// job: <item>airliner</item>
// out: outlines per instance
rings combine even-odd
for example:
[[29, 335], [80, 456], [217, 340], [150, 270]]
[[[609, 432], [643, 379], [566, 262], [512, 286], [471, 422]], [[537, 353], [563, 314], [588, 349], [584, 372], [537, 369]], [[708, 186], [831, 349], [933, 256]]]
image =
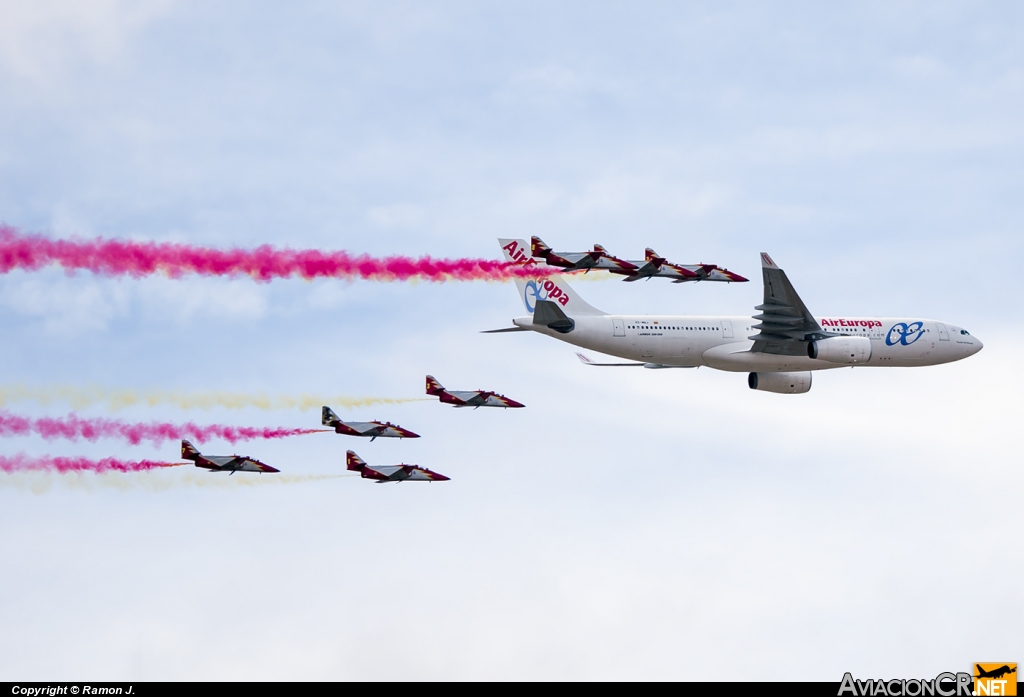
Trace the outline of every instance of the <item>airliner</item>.
[[[613, 315], [598, 310], [581, 298], [560, 275], [546, 274], [538, 264], [538, 277], [516, 279], [516, 287], [529, 315], [512, 319], [514, 326], [486, 333], [533, 331], [574, 345], [631, 361], [627, 363], [596, 363], [581, 355], [584, 364], [595, 367], [632, 366], [654, 369], [707, 367], [728, 372], [747, 372], [750, 389], [786, 394], [808, 393], [814, 371], [847, 367], [912, 367], [949, 363], [974, 355], [983, 348], [982, 342], [960, 326], [918, 317], [864, 317], [826, 316], [816, 319], [803, 303], [788, 278], [766, 252], [761, 254], [764, 302], [754, 308], [758, 314], [749, 316], [635, 315]], [[506, 261], [534, 265], [529, 243], [519, 239], [499, 239]]]

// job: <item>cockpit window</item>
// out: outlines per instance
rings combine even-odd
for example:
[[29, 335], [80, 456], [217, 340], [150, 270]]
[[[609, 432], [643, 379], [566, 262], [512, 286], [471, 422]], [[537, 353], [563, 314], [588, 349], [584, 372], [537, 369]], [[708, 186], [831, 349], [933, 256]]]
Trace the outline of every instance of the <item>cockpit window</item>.
[[967, 330], [960, 330], [961, 335], [969, 335], [969, 332], [965, 331]]

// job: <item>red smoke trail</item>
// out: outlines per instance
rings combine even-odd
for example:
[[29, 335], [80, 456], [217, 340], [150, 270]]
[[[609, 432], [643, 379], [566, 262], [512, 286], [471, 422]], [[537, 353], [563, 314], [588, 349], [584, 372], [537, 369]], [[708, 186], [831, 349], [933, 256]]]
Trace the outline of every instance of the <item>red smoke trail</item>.
[[16, 269], [35, 270], [54, 263], [68, 270], [87, 270], [100, 275], [140, 277], [160, 273], [176, 278], [189, 273], [212, 276], [249, 276], [259, 281], [297, 277], [305, 279], [328, 278], [388, 281], [417, 279], [435, 281], [505, 280], [519, 277], [534, 278], [561, 271], [534, 264], [529, 265], [482, 259], [440, 259], [394, 256], [379, 258], [336, 251], [278, 249], [265, 245], [252, 249], [213, 249], [177, 243], [134, 242], [99, 238], [89, 241], [52, 239], [38, 235], [25, 234], [12, 227], [0, 224], [0, 274]]
[[39, 434], [46, 439], [62, 438], [72, 440], [83, 438], [92, 441], [102, 438], [123, 438], [135, 446], [145, 439], [157, 445], [167, 440], [178, 440], [187, 436], [200, 443], [216, 438], [224, 439], [233, 444], [239, 441], [257, 439], [273, 439], [319, 432], [324, 429], [242, 427], [223, 425], [200, 426], [193, 423], [179, 424], [153, 422], [149, 423], [133, 423], [107, 418], [81, 418], [74, 414], [61, 418], [46, 418], [32, 419], [0, 411], [0, 436]]
[[78, 457], [31, 457], [20, 453], [11, 457], [0, 456], [0, 471], [11, 473], [33, 471], [46, 471], [63, 473], [74, 472], [139, 472], [162, 468], [179, 466], [192, 463], [168, 463], [145, 460], [139, 461], [126, 461], [110, 457], [97, 460]]

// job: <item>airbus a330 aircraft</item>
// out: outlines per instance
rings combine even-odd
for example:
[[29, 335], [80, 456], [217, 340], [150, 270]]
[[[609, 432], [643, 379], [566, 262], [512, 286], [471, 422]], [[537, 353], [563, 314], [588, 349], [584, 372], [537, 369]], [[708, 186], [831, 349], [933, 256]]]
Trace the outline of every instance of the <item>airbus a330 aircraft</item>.
[[196, 467], [204, 468], [213, 471], [227, 471], [232, 475], [237, 471], [249, 471], [275, 473], [279, 472], [279, 470], [263, 463], [245, 456], [209, 456], [201, 454], [188, 440], [181, 440], [181, 458], [193, 461]]
[[[515, 326], [493, 332], [533, 331], [579, 346], [633, 361], [633, 365], [651, 368], [708, 366], [722, 371], [747, 372], [750, 389], [790, 394], [810, 391], [813, 371], [853, 366], [909, 367], [942, 364], [966, 358], [980, 351], [983, 343], [956, 325], [917, 317], [856, 317], [826, 316], [816, 319], [802, 302], [783, 270], [767, 254], [761, 253], [764, 299], [755, 316], [680, 316], [610, 315], [594, 308], [577, 295], [559, 275], [544, 275], [515, 281], [520, 295], [529, 314], [512, 320]], [[507, 261], [534, 264], [529, 245], [521, 239], [499, 239]]]

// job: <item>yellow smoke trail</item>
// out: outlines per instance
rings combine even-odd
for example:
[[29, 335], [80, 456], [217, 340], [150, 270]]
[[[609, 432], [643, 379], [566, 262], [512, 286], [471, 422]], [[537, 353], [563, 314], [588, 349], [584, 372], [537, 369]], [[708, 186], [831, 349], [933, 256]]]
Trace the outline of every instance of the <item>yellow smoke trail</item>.
[[313, 482], [358, 476], [350, 474], [318, 475], [295, 475], [240, 473], [235, 474], [199, 472], [175, 476], [170, 476], [154, 472], [122, 473], [106, 473], [102, 474], [82, 473], [59, 474], [35, 472], [0, 474], [0, 488], [12, 488], [37, 494], [44, 494], [54, 490], [88, 491], [101, 490], [113, 490], [126, 491], [139, 490], [157, 493], [185, 487], [211, 489], [245, 488]]
[[567, 280], [573, 282], [619, 280], [626, 278], [626, 276], [614, 274], [603, 270], [591, 270], [588, 272], [578, 271], [568, 272], [563, 275]]
[[263, 393], [205, 392], [194, 393], [160, 390], [139, 391], [128, 389], [112, 390], [98, 386], [77, 387], [71, 386], [40, 387], [17, 384], [9, 386], [0, 386], [0, 408], [12, 402], [33, 402], [46, 405], [56, 402], [68, 402], [75, 410], [104, 403], [112, 411], [142, 404], [152, 406], [169, 404], [184, 409], [198, 409], [207, 410], [217, 407], [232, 409], [256, 408], [263, 410], [276, 410], [297, 409], [305, 411], [318, 409], [323, 405], [349, 409], [382, 404], [397, 404], [423, 400], [426, 398], [355, 397], [343, 395], [268, 395]]

